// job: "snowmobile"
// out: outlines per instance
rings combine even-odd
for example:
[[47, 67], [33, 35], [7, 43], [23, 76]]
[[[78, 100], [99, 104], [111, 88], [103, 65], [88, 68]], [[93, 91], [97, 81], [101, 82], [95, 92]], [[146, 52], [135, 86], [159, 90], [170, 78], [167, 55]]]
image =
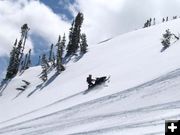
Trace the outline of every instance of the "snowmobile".
[[87, 90], [85, 90], [84, 94], [88, 93], [88, 92], [97, 86], [102, 84], [108, 81], [109, 83], [110, 77], [111, 76], [106, 77], [108, 76], [104, 76], [102, 77], [98, 77], [94, 80], [96, 81], [91, 85], [89, 85]]
[[96, 78], [94, 85], [90, 86], [93, 87], [97, 85], [99, 85], [109, 80], [109, 77], [103, 76], [104, 77]]

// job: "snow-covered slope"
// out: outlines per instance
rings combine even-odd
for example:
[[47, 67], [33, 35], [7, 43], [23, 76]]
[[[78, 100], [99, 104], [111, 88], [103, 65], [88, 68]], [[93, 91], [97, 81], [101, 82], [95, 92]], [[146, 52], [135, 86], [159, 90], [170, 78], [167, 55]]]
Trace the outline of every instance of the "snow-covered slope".
[[[180, 59], [180, 40], [175, 43], [163, 53], [159, 53], [162, 47], [161, 42], [162, 33], [169, 28], [173, 33], [177, 34], [180, 29], [180, 20], [179, 19], [165, 23], [118, 36], [108, 41], [89, 48], [89, 51], [83, 58], [76, 62], [71, 62], [66, 65], [66, 70], [58, 76], [55, 75], [55, 69], [48, 73], [49, 79], [44, 85], [38, 77], [41, 71], [41, 67], [33, 67], [11, 80], [8, 85], [1, 89], [2, 95], [0, 98], [0, 108], [4, 108], [0, 113], [0, 134], [6, 135], [10, 135], [14, 134], [19, 135], [24, 134], [31, 135], [46, 134], [50, 135], [65, 134], [130, 134], [138, 134], [164, 134], [164, 119], [174, 119], [179, 118], [179, 105], [180, 94], [179, 90], [180, 86], [180, 70], [177, 69], [180, 67], [179, 57]], [[83, 94], [87, 88], [86, 79], [89, 73], [95, 76], [111, 75], [110, 83], [105, 84], [108, 86], [101, 86], [86, 94]], [[23, 79], [31, 82], [26, 92], [20, 93], [14, 89], [21, 86]]]

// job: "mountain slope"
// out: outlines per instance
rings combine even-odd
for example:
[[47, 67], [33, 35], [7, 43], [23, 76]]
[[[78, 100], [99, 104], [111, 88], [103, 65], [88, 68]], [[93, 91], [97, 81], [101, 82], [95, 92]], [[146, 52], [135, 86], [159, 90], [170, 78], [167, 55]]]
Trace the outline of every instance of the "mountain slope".
[[[41, 71], [41, 67], [34, 67], [19, 75], [10, 81], [8, 85], [4, 88], [0, 100], [0, 108], [4, 108], [0, 115], [0, 134], [28, 134], [32, 135], [45, 134], [71, 134], [75, 133], [82, 134], [120, 134], [131, 133], [136, 130], [138, 134], [146, 134], [150, 133], [163, 134], [164, 119], [175, 118], [179, 118], [179, 100], [180, 96], [179, 87], [179, 71], [180, 63], [178, 60], [180, 56], [180, 40], [175, 43], [163, 53], [159, 53], [162, 47], [160, 38], [168, 27], [173, 33], [177, 34], [180, 27], [180, 19], [172, 21], [145, 29], [139, 30], [118, 36], [106, 42], [91, 47], [88, 52], [83, 58], [76, 62], [71, 62], [66, 65], [67, 70], [58, 76], [55, 76], [55, 69], [48, 73], [49, 79], [44, 85], [38, 77]], [[111, 79], [107, 86], [101, 86], [85, 95], [82, 93], [87, 89], [86, 78], [89, 73], [95, 76], [111, 75]], [[21, 86], [23, 79], [32, 82], [26, 91], [20, 94], [15, 89]], [[176, 94], [172, 93], [173, 90]]]
[[[179, 80], [180, 82], [180, 70], [175, 70], [175, 71], [151, 81], [136, 87], [120, 92], [100, 98], [91, 101], [76, 105], [75, 106], [40, 117], [26, 121], [25, 121], [0, 129], [0, 134], [6, 135], [15, 134], [26, 134], [30, 135], [47, 134], [88, 134], [88, 135], [95, 134], [118, 134], [138, 134], [164, 134], [164, 120], [171, 119], [176, 119], [180, 118], [180, 100], [177, 99], [180, 97], [179, 87], [180, 88]], [[74, 102], [84, 97], [83, 93], [75, 96], [68, 100], [59, 102], [56, 108], [60, 107], [70, 102]], [[52, 108], [50, 107], [39, 110], [45, 112], [46, 110]], [[96, 94], [94, 90], [89, 96], [92, 96]]]

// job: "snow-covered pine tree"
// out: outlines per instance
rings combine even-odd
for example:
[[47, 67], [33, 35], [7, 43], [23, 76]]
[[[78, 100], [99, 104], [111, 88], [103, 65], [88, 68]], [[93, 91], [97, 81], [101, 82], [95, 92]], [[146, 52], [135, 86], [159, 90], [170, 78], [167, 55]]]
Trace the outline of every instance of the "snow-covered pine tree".
[[72, 23], [72, 26], [70, 30], [69, 38], [69, 42], [67, 48], [67, 52], [66, 56], [74, 55], [77, 51], [79, 47], [80, 39], [81, 26], [83, 22], [83, 14], [79, 12], [75, 19], [74, 23]]
[[152, 18], [150, 18], [149, 21], [149, 28], [152, 24]]
[[170, 45], [170, 40], [172, 36], [172, 34], [169, 29], [167, 29], [165, 34], [163, 34], [162, 42], [161, 42], [164, 47], [169, 47]]
[[162, 22], [165, 22], [165, 18], [164, 19], [163, 17]]
[[153, 25], [157, 24], [156, 23], [155, 17], [153, 20]]
[[21, 71], [26, 69], [25, 68], [27, 62], [28, 54], [26, 54], [24, 60], [22, 61], [23, 63], [22, 64]]
[[166, 23], [169, 19], [168, 16], [167, 18], [166, 16]]
[[6, 75], [5, 80], [7, 80], [11, 78], [15, 75], [15, 71], [13, 71], [17, 68], [15, 67], [14, 66], [14, 61], [16, 57], [15, 56], [17, 50], [16, 47], [17, 43], [17, 39], [16, 38], [12, 51], [10, 52], [10, 56], [9, 65], [8, 66]]
[[70, 56], [72, 53], [72, 38], [74, 27], [74, 19], [71, 25], [71, 28], [69, 30], [69, 42], [66, 49], [67, 50], [66, 55], [66, 56]]
[[81, 54], [85, 54], [87, 51], [88, 44], [87, 43], [86, 34], [82, 33], [84, 34], [81, 34], [81, 39], [80, 48], [80, 52]]
[[49, 60], [47, 61], [52, 62], [53, 50], [53, 46], [55, 45], [51, 44], [49, 55]]
[[165, 34], [163, 34], [163, 37], [161, 42], [163, 46], [162, 50], [160, 51], [162, 52], [168, 48], [172, 43], [174, 43], [179, 40], [179, 36], [177, 36], [173, 33], [171, 33], [169, 29], [167, 29]]
[[25, 65], [25, 69], [28, 69], [31, 65], [31, 48], [28, 53], [27, 60]]
[[61, 40], [61, 36], [59, 36], [57, 44], [56, 43], [57, 49], [57, 61], [56, 65], [57, 73], [60, 74], [60, 72], [65, 70], [65, 68], [62, 63], [62, 49], [61, 51], [62, 47], [60, 46], [62, 46], [61, 42], [62, 44]]
[[17, 39], [15, 43], [17, 44], [13, 47], [13, 49], [11, 53], [13, 54], [10, 54], [11, 56], [9, 64], [6, 75], [6, 79], [5, 77], [6, 80], [13, 78], [17, 73], [19, 69], [20, 65], [22, 61], [23, 53], [24, 50], [27, 37], [27, 36], [29, 29], [27, 25], [28, 24], [24, 24], [21, 28], [21, 37], [19, 43], [18, 41], [18, 46], [17, 43]]
[[48, 79], [47, 72], [49, 67], [47, 63], [48, 63], [46, 57], [45, 53], [44, 55], [43, 53], [41, 61], [42, 72], [40, 77], [44, 82]]
[[148, 19], [147, 21], [147, 27], [149, 27], [149, 23], [150, 23]]
[[56, 61], [55, 63], [56, 59], [54, 54], [53, 52], [52, 60], [52, 64], [54, 68], [56, 65]]
[[148, 26], [149, 21], [147, 20], [144, 24], [143, 28], [149, 27]]
[[27, 55], [26, 53], [24, 60], [22, 61], [21, 70], [21, 71], [24, 70], [28, 69], [30, 67], [31, 63], [31, 48], [28, 53]]
[[31, 29], [29, 29], [27, 24], [24, 24], [21, 28], [21, 37], [19, 42], [18, 45], [19, 50], [18, 51], [20, 52], [19, 57], [19, 62], [21, 62], [24, 54], [25, 45], [27, 38], [28, 31]]
[[15, 70], [17, 71], [15, 72], [17, 75], [18, 70], [20, 67], [20, 63], [21, 63], [23, 59], [22, 60], [23, 56], [23, 55], [22, 51], [23, 53], [22, 48], [23, 50], [22, 45], [22, 41], [21, 39], [18, 43], [16, 50], [17, 50], [15, 53], [15, 58], [14, 65], [16, 66], [13, 66], [17, 68]]
[[61, 51], [63, 57], [65, 47], [66, 45], [66, 39], [65, 32], [64, 34], [61, 41]]

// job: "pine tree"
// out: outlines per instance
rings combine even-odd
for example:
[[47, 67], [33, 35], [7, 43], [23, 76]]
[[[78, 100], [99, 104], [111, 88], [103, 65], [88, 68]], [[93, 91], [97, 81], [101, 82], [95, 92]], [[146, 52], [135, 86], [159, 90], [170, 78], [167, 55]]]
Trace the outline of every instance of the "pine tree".
[[27, 62], [28, 54], [26, 54], [24, 60], [23, 59], [22, 64], [21, 71], [26, 69], [25, 68]]
[[56, 67], [58, 75], [60, 72], [65, 70], [65, 69], [62, 63], [62, 49], [61, 51], [62, 47], [61, 47], [62, 45], [61, 42], [62, 44], [61, 40], [61, 36], [59, 36], [58, 41], [56, 47], [57, 45], [57, 60]]
[[71, 55], [73, 51], [72, 50], [73, 46], [72, 48], [72, 39], [73, 35], [74, 23], [74, 19], [71, 25], [71, 29], [70, 27], [69, 31], [70, 29], [69, 34], [69, 42], [66, 49], [67, 51], [66, 56], [70, 56]]
[[54, 54], [53, 52], [52, 63], [53, 67], [57, 66], [56, 65], [55, 60], [56, 62], [56, 59]]
[[41, 61], [41, 56], [39, 56], [38, 60], [37, 65], [40, 65]]
[[81, 54], [85, 54], [87, 51], [88, 44], [87, 43], [86, 35], [83, 33], [81, 36], [80, 50]]
[[163, 17], [162, 22], [165, 22], [165, 18], [164, 19]]
[[66, 45], [66, 37], [64, 33], [61, 43], [61, 51], [63, 57], [65, 47]]
[[168, 17], [166, 17], [166, 23], [168, 21]]
[[17, 41], [16, 39], [15, 46], [14, 45], [13, 50], [11, 52], [10, 60], [6, 75], [6, 80], [13, 78], [17, 73], [20, 67], [20, 65], [22, 62], [23, 54], [24, 50], [27, 37], [27, 36], [29, 29], [27, 25], [28, 24], [24, 24], [21, 28], [21, 37], [19, 42], [18, 43], [17, 45]]
[[148, 19], [147, 21], [147, 27], [151, 26], [150, 25], [150, 21]]
[[142, 28], [144, 28], [148, 27], [149, 23], [149, 20], [148, 20], [144, 23], [144, 27]]
[[44, 55], [43, 53], [41, 61], [42, 72], [40, 77], [44, 82], [48, 79], [47, 72], [49, 67], [47, 63], [48, 63], [46, 57], [45, 53]]
[[28, 53], [28, 54], [25, 55], [25, 59], [21, 62], [23, 62], [21, 69], [22, 70], [24, 70], [28, 69], [31, 65], [31, 48]]
[[56, 45], [57, 47], [57, 59], [56, 68], [58, 73], [62, 72], [61, 71], [61, 55], [62, 57], [61, 52], [61, 36], [59, 35], [58, 41]]
[[153, 21], [153, 25], [156, 25], [156, 21], [154, 17]]
[[14, 62], [16, 57], [15, 57], [17, 49], [16, 47], [17, 45], [17, 39], [16, 39], [12, 50], [10, 54], [9, 66], [8, 66], [6, 75], [6, 79], [10, 79], [10, 78], [14, 77], [16, 70], [15, 72], [16, 67], [14, 67]]
[[150, 18], [149, 21], [149, 28], [152, 24], [152, 18]]
[[53, 50], [53, 46], [55, 45], [51, 44], [51, 46], [49, 54], [49, 62], [52, 62]]
[[31, 65], [31, 49], [30, 49], [28, 54], [27, 57], [28, 55], [26, 63], [25, 64], [25, 69], [28, 69]]
[[77, 51], [79, 47], [80, 39], [81, 26], [83, 22], [83, 14], [79, 12], [75, 19], [75, 21], [73, 21], [72, 26], [70, 30], [69, 38], [69, 42], [67, 48], [67, 54], [66, 54], [67, 56], [74, 55]]
[[161, 42], [164, 47], [169, 47], [170, 46], [170, 42], [172, 35], [172, 34], [169, 29], [167, 29], [165, 34], [163, 34], [163, 37], [162, 42]]
[[19, 56], [18, 55], [19, 59], [19, 62], [17, 66], [19, 67], [19, 64], [22, 60], [24, 53], [25, 45], [27, 38], [28, 31], [31, 29], [29, 29], [27, 24], [24, 24], [21, 28], [21, 36], [20, 40], [18, 44], [18, 48]]

